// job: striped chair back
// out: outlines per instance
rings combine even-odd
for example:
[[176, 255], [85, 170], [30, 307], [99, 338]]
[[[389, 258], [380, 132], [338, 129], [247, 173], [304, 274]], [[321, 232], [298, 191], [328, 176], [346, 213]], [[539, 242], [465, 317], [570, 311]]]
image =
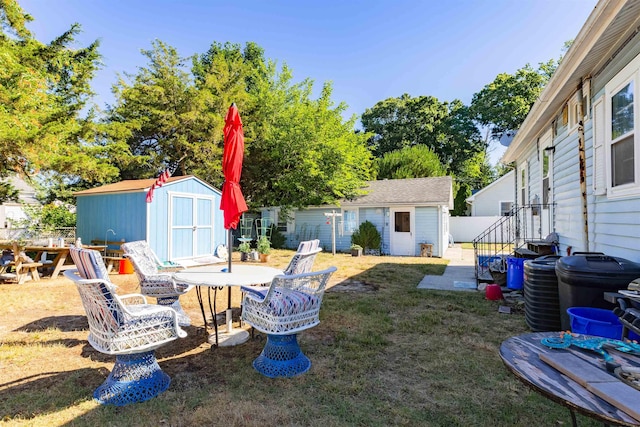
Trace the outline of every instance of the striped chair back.
[[70, 249], [70, 253], [73, 261], [76, 266], [80, 276], [85, 279], [100, 279], [109, 281], [108, 273], [104, 262], [101, 255], [98, 251], [90, 249], [84, 249], [71, 246]]

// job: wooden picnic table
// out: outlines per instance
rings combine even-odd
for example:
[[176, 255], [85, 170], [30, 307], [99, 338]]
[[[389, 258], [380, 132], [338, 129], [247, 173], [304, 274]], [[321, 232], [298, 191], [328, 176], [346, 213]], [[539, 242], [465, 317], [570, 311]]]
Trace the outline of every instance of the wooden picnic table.
[[[51, 246], [28, 245], [20, 247], [20, 250], [27, 252], [35, 252], [36, 254], [33, 259], [38, 262], [41, 260], [43, 253], [52, 254], [56, 254], [51, 264], [53, 269], [50, 278], [53, 279], [57, 278], [61, 272], [67, 270], [75, 268], [75, 265], [69, 255], [70, 246]], [[104, 249], [104, 246], [83, 245], [84, 248], [94, 249], [100, 251]], [[13, 244], [0, 244], [0, 249], [13, 249]]]

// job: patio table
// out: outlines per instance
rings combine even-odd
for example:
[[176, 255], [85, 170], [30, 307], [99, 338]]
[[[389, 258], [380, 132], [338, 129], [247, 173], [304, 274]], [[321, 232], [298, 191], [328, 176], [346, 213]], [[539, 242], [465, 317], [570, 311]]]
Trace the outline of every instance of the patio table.
[[[232, 323], [231, 301], [230, 294], [232, 286], [243, 286], [267, 284], [271, 282], [274, 276], [283, 274], [283, 271], [272, 267], [248, 265], [233, 265], [229, 274], [226, 264], [191, 268], [177, 272], [174, 276], [176, 281], [196, 286], [196, 291], [204, 321], [206, 332], [207, 324], [201, 290], [201, 286], [208, 288], [208, 299], [210, 311], [212, 316], [215, 333], [209, 336], [208, 343], [217, 346], [232, 346], [246, 342], [249, 337], [248, 331], [241, 329], [234, 329]], [[229, 287], [229, 300], [226, 312], [226, 330], [219, 333], [216, 318], [216, 304], [217, 288]], [[213, 309], [211, 301], [211, 292], [212, 288], [214, 290]]]

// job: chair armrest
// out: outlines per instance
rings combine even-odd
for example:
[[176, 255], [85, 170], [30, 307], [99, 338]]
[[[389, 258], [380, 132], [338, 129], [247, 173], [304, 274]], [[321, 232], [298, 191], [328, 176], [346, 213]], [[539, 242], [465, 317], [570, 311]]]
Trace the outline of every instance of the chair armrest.
[[171, 317], [173, 321], [172, 324], [172, 328], [178, 337], [183, 338], [187, 336], [187, 334], [179, 325], [178, 314], [174, 309], [169, 306], [164, 306], [153, 304], [136, 304], [138, 305], [129, 306], [123, 305], [123, 311], [125, 312], [125, 316], [131, 319], [143, 319], [146, 317], [151, 317], [161, 315], [167, 315]]
[[148, 304], [146, 297], [144, 295], [137, 293], [131, 293], [133, 294], [128, 294], [119, 296], [120, 300], [126, 305], [139, 304]]

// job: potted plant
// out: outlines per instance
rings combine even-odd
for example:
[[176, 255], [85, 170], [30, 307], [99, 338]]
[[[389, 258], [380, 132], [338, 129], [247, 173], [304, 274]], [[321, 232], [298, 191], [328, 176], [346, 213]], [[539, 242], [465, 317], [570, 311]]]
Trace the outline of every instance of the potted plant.
[[249, 242], [243, 242], [238, 246], [238, 250], [241, 254], [241, 261], [247, 261], [248, 259], [249, 253], [251, 252], [251, 248]]
[[352, 244], [350, 248], [351, 252], [351, 254], [353, 257], [357, 257], [362, 255], [363, 247], [357, 244]]
[[271, 244], [269, 240], [266, 236], [261, 236], [257, 243], [257, 250], [260, 255], [260, 261], [264, 263], [268, 261], [268, 255], [270, 254], [271, 248]]

